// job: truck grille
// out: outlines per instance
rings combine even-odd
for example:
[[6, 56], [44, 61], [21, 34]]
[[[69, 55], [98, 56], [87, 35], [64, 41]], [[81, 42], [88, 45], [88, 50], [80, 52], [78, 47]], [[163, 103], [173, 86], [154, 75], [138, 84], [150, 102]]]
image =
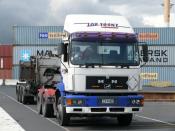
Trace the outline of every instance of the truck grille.
[[128, 77], [113, 77], [97, 76], [87, 76], [86, 79], [86, 89], [109, 89], [107, 90], [112, 89], [128, 89], [127, 80], [128, 82]]

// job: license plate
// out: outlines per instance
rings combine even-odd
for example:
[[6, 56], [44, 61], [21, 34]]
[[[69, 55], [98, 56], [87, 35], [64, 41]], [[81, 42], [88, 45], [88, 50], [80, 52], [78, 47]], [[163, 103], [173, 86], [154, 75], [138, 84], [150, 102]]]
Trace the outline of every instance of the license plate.
[[115, 104], [115, 99], [113, 98], [101, 98], [100, 100], [100, 104], [104, 105], [108, 105]]

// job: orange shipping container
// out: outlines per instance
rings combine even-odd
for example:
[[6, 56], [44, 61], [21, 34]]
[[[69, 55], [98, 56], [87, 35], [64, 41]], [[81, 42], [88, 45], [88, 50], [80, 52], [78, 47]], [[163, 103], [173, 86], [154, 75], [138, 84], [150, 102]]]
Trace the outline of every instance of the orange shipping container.
[[12, 69], [12, 57], [0, 57], [0, 69]]
[[13, 51], [13, 46], [11, 45], [0, 45], [0, 57], [12, 57]]
[[0, 70], [0, 79], [12, 79], [12, 70]]

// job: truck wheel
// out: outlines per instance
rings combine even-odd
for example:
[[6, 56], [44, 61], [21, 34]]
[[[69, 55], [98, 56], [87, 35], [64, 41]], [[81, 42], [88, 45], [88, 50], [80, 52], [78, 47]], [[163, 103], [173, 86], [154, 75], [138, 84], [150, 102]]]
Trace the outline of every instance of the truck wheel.
[[54, 111], [53, 110], [53, 104], [48, 104], [44, 101], [46, 100], [43, 100], [42, 107], [42, 112], [44, 117], [53, 117], [54, 112], [53, 114]]
[[19, 102], [20, 101], [19, 90], [17, 86], [16, 87], [16, 93], [17, 101]]
[[121, 114], [117, 116], [118, 122], [120, 126], [129, 126], [131, 124], [133, 116], [133, 114]]
[[22, 93], [22, 103], [25, 104], [27, 103], [27, 98], [24, 94], [22, 90], [21, 95]]
[[31, 104], [35, 104], [34, 97], [35, 96], [31, 96], [28, 98], [28, 102]]
[[22, 103], [22, 91], [20, 87], [18, 91], [19, 98], [19, 102]]
[[62, 126], [66, 126], [69, 125], [70, 120], [70, 116], [66, 113], [66, 110], [61, 99], [62, 98], [58, 98], [57, 107], [57, 111], [56, 116], [60, 125]]
[[37, 110], [38, 114], [42, 114], [42, 110], [41, 99], [39, 95], [37, 95]]

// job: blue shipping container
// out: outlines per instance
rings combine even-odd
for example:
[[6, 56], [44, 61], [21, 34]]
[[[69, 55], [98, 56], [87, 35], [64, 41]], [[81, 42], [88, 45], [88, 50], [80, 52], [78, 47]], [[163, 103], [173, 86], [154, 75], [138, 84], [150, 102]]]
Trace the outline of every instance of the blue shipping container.
[[62, 41], [62, 35], [64, 35], [63, 30], [63, 26], [15, 26], [13, 27], [14, 35], [14, 45], [57, 45], [61, 43]]

